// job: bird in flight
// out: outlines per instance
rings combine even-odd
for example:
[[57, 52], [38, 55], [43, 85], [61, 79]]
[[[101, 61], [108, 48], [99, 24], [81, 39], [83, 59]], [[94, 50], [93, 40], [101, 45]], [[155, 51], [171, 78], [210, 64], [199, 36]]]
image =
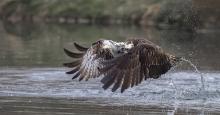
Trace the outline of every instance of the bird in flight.
[[165, 52], [157, 45], [148, 40], [144, 39], [129, 39], [124, 42], [117, 42], [110, 40], [106, 40], [102, 39], [92, 43], [90, 48], [84, 47], [76, 43], [74, 43], [75, 48], [80, 52], [77, 53], [64, 49], [64, 52], [70, 57], [74, 58], [74, 61], [69, 63], [64, 63], [64, 66], [68, 67], [73, 69], [65, 73], [69, 74], [73, 74], [73, 79], [78, 78], [79, 81], [83, 80], [87, 81], [91, 78], [102, 77], [101, 81], [103, 84], [103, 89], [107, 89], [112, 86], [112, 92], [114, 92], [121, 87], [121, 93], [123, 93], [127, 88], [135, 86], [139, 84], [143, 81], [149, 79], [147, 78], [151, 78], [158, 79], [161, 75], [166, 73], [170, 68], [174, 66], [182, 60], [181, 56], [180, 58]]

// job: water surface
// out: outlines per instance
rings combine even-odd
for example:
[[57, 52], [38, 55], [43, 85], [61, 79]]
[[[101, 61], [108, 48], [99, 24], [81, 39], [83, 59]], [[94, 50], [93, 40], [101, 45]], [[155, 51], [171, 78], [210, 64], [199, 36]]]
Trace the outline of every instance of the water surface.
[[[220, 41], [218, 37], [220, 34], [219, 30], [199, 30], [197, 33], [177, 30], [160, 30], [153, 28], [146, 29], [128, 26], [100, 26], [82, 25], [48, 24], [41, 23], [37, 24], [23, 24], [25, 23], [11, 24], [0, 22], [0, 36], [1, 40], [0, 45], [0, 110], [1, 114], [22, 114], [76, 114], [131, 114], [207, 114], [219, 114], [220, 100], [220, 77], [220, 64], [219, 60], [220, 56]], [[156, 80], [150, 79], [135, 87], [127, 90], [122, 94], [118, 92], [113, 93], [109, 90], [104, 91], [101, 87], [100, 78], [96, 79], [92, 79], [88, 82], [79, 82], [76, 80], [71, 80], [71, 76], [64, 74], [68, 69], [62, 67], [62, 63], [72, 60], [63, 54], [63, 47], [73, 49], [72, 43], [75, 41], [86, 46], [100, 38], [106, 38], [118, 41], [124, 40], [129, 37], [136, 37], [147, 38], [159, 45], [166, 51], [176, 55], [184, 57], [192, 61], [203, 74], [205, 83], [205, 91], [201, 93], [201, 84], [200, 75], [196, 73], [189, 65], [183, 64], [173, 69], [159, 79]]]

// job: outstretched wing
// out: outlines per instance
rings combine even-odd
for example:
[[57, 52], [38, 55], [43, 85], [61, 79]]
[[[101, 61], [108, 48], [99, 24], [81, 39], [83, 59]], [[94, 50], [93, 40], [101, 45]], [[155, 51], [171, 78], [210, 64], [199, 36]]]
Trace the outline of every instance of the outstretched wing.
[[87, 48], [83, 47], [78, 44], [74, 43], [75, 47], [80, 51], [82, 52], [78, 53], [75, 53], [66, 49], [64, 49], [64, 52], [69, 56], [75, 59], [75, 61], [68, 63], [64, 63], [64, 66], [71, 68], [74, 68], [70, 71], [65, 73], [69, 74], [73, 74], [73, 78], [71, 79], [79, 78], [79, 81], [84, 80], [82, 79], [88, 80], [90, 78], [94, 78], [99, 76], [99, 72], [98, 69], [97, 69], [100, 64], [100, 58], [97, 58], [97, 55], [93, 53], [93, 49], [91, 48]]
[[117, 90], [117, 89], [121, 87], [121, 92], [124, 92], [124, 90], [135, 85], [137, 85], [148, 78], [158, 78], [160, 75], [165, 73], [170, 69], [171, 65], [169, 62], [169, 57], [159, 48], [151, 44], [142, 44], [142, 43], [138, 45], [129, 50], [128, 53], [125, 54], [117, 58], [107, 61], [105, 61], [101, 64], [103, 64], [103, 68], [98, 69], [103, 75], [104, 73], [104, 78], [100, 81], [104, 84], [103, 87], [105, 89], [109, 88], [110, 86], [114, 84], [113, 88], [112, 89], [113, 92]]

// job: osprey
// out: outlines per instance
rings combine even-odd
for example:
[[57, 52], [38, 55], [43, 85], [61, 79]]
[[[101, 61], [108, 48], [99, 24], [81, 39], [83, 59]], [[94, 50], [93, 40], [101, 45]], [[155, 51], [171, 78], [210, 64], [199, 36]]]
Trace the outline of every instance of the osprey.
[[89, 48], [84, 47], [74, 42], [75, 48], [81, 53], [77, 53], [64, 49], [66, 54], [74, 59], [74, 61], [69, 63], [64, 63], [64, 66], [74, 69], [65, 73], [69, 74], [73, 74], [73, 79], [78, 78], [79, 81], [84, 80], [89, 80], [90, 78], [94, 78], [102, 76], [101, 82], [104, 84], [102, 88], [107, 89], [113, 84], [112, 91], [113, 92], [120, 88], [122, 94], [127, 88], [132, 87], [139, 84], [144, 80], [151, 78], [157, 79], [163, 74], [164, 74], [172, 67], [182, 60], [182, 58], [171, 55], [165, 52], [157, 45], [145, 39], [130, 39], [124, 42], [117, 42], [110, 40], [99, 40], [91, 45], [91, 47]]

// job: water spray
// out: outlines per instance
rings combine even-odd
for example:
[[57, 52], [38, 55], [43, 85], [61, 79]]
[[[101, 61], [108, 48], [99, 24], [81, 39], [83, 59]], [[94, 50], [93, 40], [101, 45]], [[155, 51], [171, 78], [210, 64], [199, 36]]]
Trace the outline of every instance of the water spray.
[[190, 61], [184, 58], [181, 58], [181, 61], [187, 62], [187, 63], [191, 65], [189, 66], [192, 66], [195, 70], [196, 73], [200, 74], [201, 82], [201, 86], [202, 84], [201, 89], [203, 93], [205, 90], [204, 78], [203, 75], [194, 64]]

